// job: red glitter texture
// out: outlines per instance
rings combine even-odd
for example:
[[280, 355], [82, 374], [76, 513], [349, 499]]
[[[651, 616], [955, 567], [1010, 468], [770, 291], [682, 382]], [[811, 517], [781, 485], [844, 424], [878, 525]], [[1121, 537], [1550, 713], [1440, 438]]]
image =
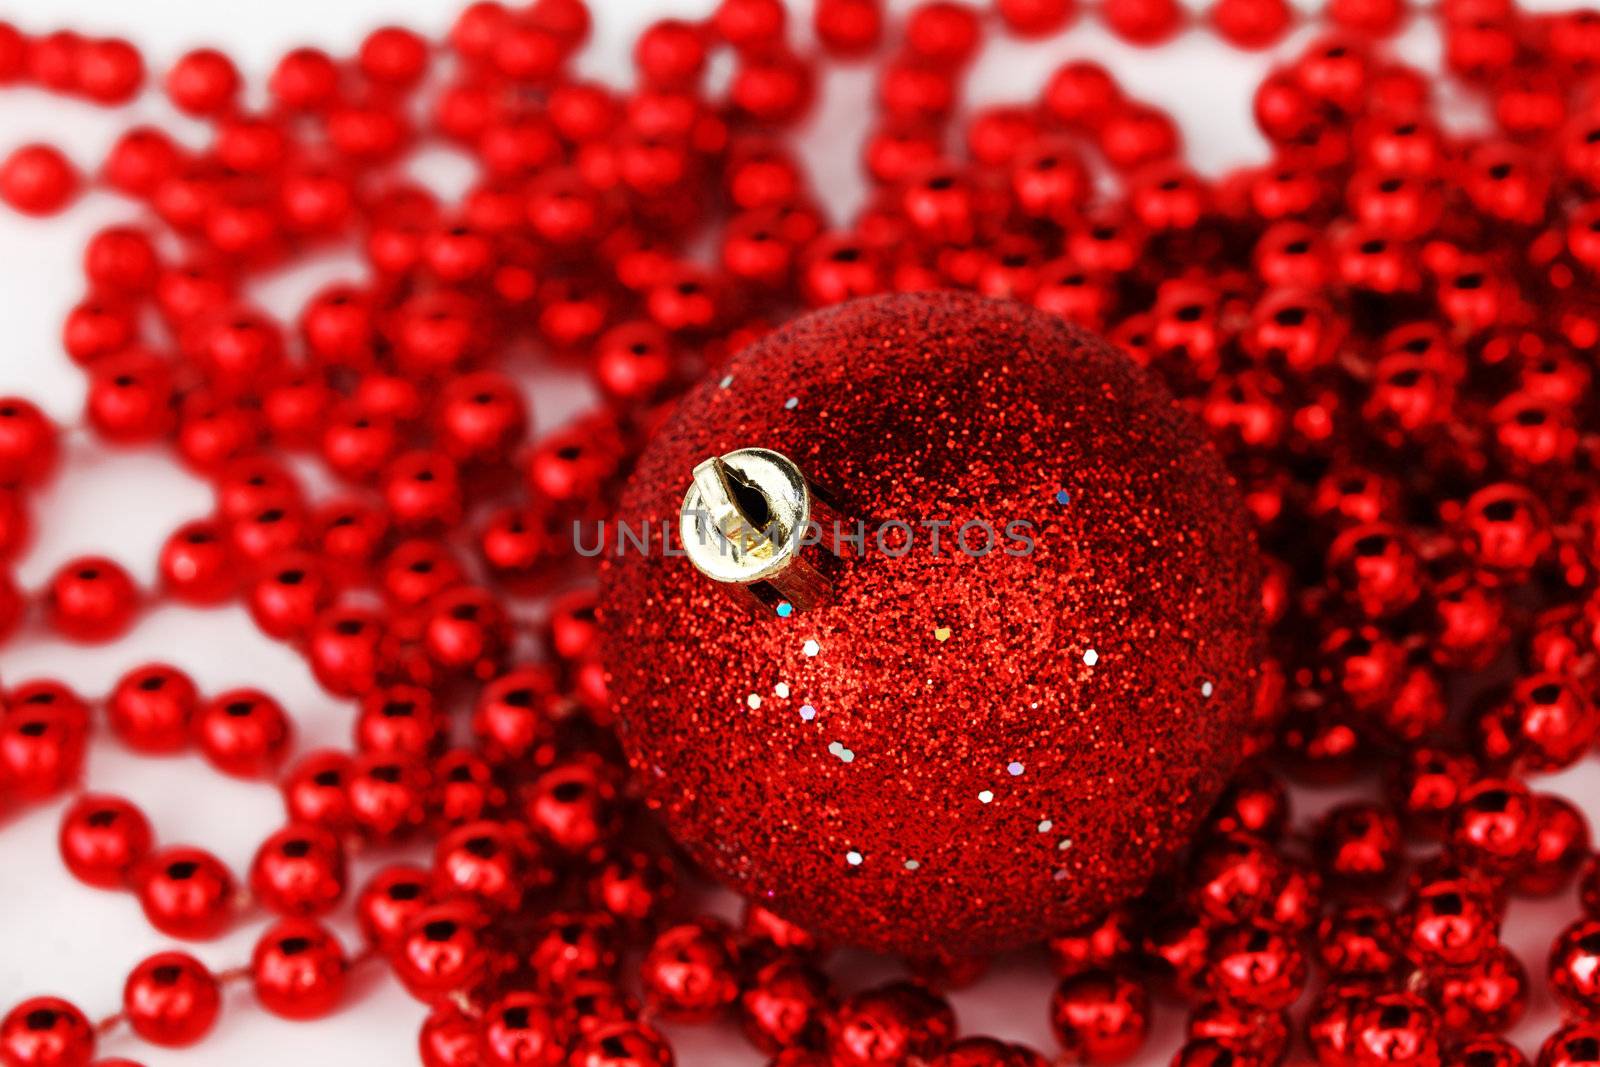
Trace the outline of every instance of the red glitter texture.
[[[1233, 483], [1195, 425], [1156, 381], [1107, 344], [1061, 321], [1016, 304], [944, 293], [874, 297], [807, 315], [753, 345], [686, 398], [646, 450], [622, 498], [619, 519], [655, 528], [654, 552], [629, 551], [604, 563], [601, 603], [608, 669], [626, 749], [652, 800], [691, 855], [730, 886], [832, 939], [917, 956], [988, 952], [1024, 943], [1093, 918], [1141, 889], [1183, 846], [1234, 768], [1252, 701], [1260, 636], [1258, 567], [1248, 523]], [[693, 466], [710, 456], [753, 445], [788, 454], [855, 519], [910, 523], [918, 541], [904, 556], [884, 555], [869, 532], [866, 553], [837, 561], [832, 601], [804, 614], [751, 613], [681, 558], [660, 552], [660, 523], [676, 518]], [[983, 557], [959, 552], [953, 531], [977, 519], [1001, 533]], [[1031, 524], [1034, 550], [1024, 556], [1003, 531], [1017, 520]], [[924, 521], [948, 520], [936, 557]]]

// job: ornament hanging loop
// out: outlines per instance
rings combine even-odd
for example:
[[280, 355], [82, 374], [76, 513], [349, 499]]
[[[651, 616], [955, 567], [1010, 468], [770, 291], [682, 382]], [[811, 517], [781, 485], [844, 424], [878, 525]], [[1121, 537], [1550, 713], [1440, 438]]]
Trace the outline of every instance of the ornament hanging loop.
[[838, 516], [820, 498], [796, 463], [780, 453], [763, 448], [745, 448], [707, 459], [696, 466], [680, 512], [680, 535], [686, 554], [697, 569], [751, 607], [789, 604], [799, 612], [819, 605], [831, 598], [831, 585], [810, 557], [819, 543], [837, 552]]

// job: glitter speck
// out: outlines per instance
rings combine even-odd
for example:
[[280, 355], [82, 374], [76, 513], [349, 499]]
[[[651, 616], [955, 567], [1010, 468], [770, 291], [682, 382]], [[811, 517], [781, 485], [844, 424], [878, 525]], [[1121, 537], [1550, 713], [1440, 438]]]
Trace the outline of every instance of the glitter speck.
[[1023, 774], [1025, 769], [1023, 764], [1017, 761], [1013, 761], [1007, 765], [1007, 772], [1013, 776], [1019, 776]]
[[1059, 841], [1057, 846], [1058, 850], [1064, 851], [1072, 847], [1073, 842], [1071, 838], [1064, 838]]
[[1064, 881], [1068, 876], [1068, 871], [1065, 869], [1058, 869], [1053, 872], [1052, 877], [1054, 881]]
[[1202, 697], [1209, 698], [1213, 695], [1214, 687], [1210, 681], [1207, 681], [1202, 684], [1201, 689]]
[[947, 640], [952, 636], [952, 631], [950, 627], [938, 627], [933, 632], [935, 639], [941, 643]]
[[759, 709], [762, 702], [760, 696], [752, 693], [747, 696], [747, 704], [752, 710]]
[[1087, 665], [1093, 667], [1098, 661], [1098, 655], [1097, 651], [1091, 648], [1086, 651], [1083, 655], [1083, 662]]
[[982, 804], [988, 804], [992, 802], [994, 795], [991, 791], [987, 790], [979, 791], [978, 798]]
[[814, 719], [816, 715], [816, 709], [812, 706], [808, 704], [801, 707], [799, 711], [801, 718], [805, 721], [810, 721]]
[[719, 387], [722, 389], [728, 389], [731, 385], [733, 381], [733, 375], [725, 375], [719, 382]]
[[794, 613], [794, 607], [790, 602], [784, 601], [776, 605], [776, 613], [781, 618], [788, 618]]
[[858, 852], [853, 850], [846, 853], [846, 859], [849, 864], [853, 866], [859, 866], [863, 861], [863, 856]]
[[828, 751], [844, 763], [851, 763], [855, 757], [854, 752], [836, 741], [828, 743]]
[[1070, 502], [1070, 493], [1065, 489], [1060, 489], [1055, 495], [1055, 500], [1058, 505], [1067, 506]]
[[917, 871], [920, 867], [920, 863], [916, 860], [910, 859], [905, 861], [904, 868], [908, 871]]
[[814, 640], [806, 640], [802, 647], [802, 651], [805, 656], [810, 657], [815, 657], [820, 651], [820, 645]]
[[781, 698], [788, 698], [790, 695], [790, 686], [785, 682], [779, 681], [774, 688], [775, 695]]
[[1052, 820], [1047, 819], [1039, 821], [1037, 828], [1038, 832], [1043, 833], [1048, 833], [1053, 828], [1053, 824]]
[[798, 397], [792, 396], [785, 401], [784, 406], [786, 410], [793, 410], [797, 408], [799, 402]]

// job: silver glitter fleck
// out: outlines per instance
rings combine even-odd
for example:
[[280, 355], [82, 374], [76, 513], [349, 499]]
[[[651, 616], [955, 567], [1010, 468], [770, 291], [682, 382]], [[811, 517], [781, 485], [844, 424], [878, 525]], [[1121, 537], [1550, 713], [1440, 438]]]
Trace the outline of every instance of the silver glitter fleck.
[[987, 790], [979, 791], [978, 798], [982, 804], [988, 804], [992, 802], [994, 795], [991, 791]]
[[1045, 819], [1039, 822], [1037, 828], [1038, 832], [1043, 833], [1048, 833], [1053, 827], [1053, 820]]
[[752, 693], [747, 696], [747, 705], [753, 710], [760, 708], [762, 701], [759, 695]]
[[1097, 651], [1091, 648], [1086, 651], [1083, 655], [1083, 662], [1090, 667], [1095, 666], [1098, 661], [1098, 655]]
[[806, 721], [810, 721], [814, 719], [816, 715], [816, 709], [812, 706], [808, 704], [802, 706], [799, 710], [800, 717]]
[[1214, 687], [1210, 681], [1207, 681], [1202, 684], [1201, 689], [1202, 697], [1209, 698], [1213, 695]]
[[917, 871], [920, 867], [920, 863], [916, 860], [910, 859], [905, 861], [904, 868], [908, 871]]
[[725, 375], [719, 382], [719, 387], [722, 389], [728, 389], [731, 385], [733, 381], [733, 375]]
[[1007, 769], [1008, 773], [1012, 776], [1019, 776], [1023, 774], [1025, 769], [1023, 764], [1018, 761], [1013, 761], [1008, 764]]
[[815, 657], [820, 651], [820, 646], [815, 640], [809, 639], [803, 643], [802, 649], [803, 654], [809, 657]]
[[785, 682], [779, 681], [774, 688], [775, 695], [781, 698], [788, 698], [790, 695], [790, 686]]
[[846, 859], [849, 864], [853, 866], [859, 866], [863, 861], [863, 856], [858, 852], [853, 850], [846, 853]]
[[1064, 851], [1068, 849], [1072, 846], [1073, 842], [1071, 838], [1064, 838], [1059, 841], [1057, 846], [1058, 850]]
[[854, 752], [835, 740], [834, 742], [829, 742], [828, 751], [843, 762], [848, 763], [852, 762], [855, 757]]
[[786, 410], [795, 410], [798, 406], [799, 401], [797, 396], [790, 396], [785, 402], [784, 406]]

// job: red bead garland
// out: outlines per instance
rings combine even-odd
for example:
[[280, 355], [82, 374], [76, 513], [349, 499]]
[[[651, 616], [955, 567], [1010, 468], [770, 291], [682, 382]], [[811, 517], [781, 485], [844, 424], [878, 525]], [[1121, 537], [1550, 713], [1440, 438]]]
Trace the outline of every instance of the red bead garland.
[[[1486, 103], [1492, 128], [1467, 134], [1441, 122], [1432, 82], [1382, 47], [1418, 10], [1400, 0], [1335, 0], [1323, 35], [1261, 82], [1253, 106], [1272, 158], [1213, 180], [1186, 168], [1178, 126], [1091, 61], [1064, 61], [1031, 102], [962, 111], [962, 79], [992, 33], [1043, 40], [1092, 15], [1123, 41], [1153, 46], [1190, 22], [1173, 0], [922, 2], [897, 19], [876, 0], [817, 0], [810, 57], [782, 0], [723, 0], [707, 20], [663, 19], [638, 35], [634, 89], [582, 82], [569, 69], [590, 28], [582, 0], [545, 0], [468, 5], [442, 43], [383, 26], [347, 58], [303, 47], [279, 60], [258, 113], [232, 60], [211, 48], [186, 53], [155, 79], [175, 107], [212, 128], [202, 150], [136, 126], [92, 169], [36, 143], [0, 161], [0, 201], [27, 215], [54, 215], [91, 184], [132, 198], [143, 217], [96, 233], [83, 253], [85, 295], [63, 323], [62, 347], [89, 377], [83, 424], [107, 447], [163, 447], [214, 487], [216, 508], [168, 537], [150, 590], [99, 556], [68, 561], [41, 590], [20, 590], [8, 570], [30, 545], [32, 495], [56, 469], [61, 431], [24, 398], [0, 398], [0, 641], [32, 624], [73, 642], [115, 641], [154, 603], [244, 603], [260, 630], [301, 650], [324, 688], [357, 704], [350, 752], [293, 753], [293, 716], [262, 691], [202, 694], [179, 668], [148, 663], [92, 702], [49, 680], [10, 685], [0, 702], [0, 800], [31, 804], [73, 789], [98, 723], [142, 754], [195, 749], [222, 773], [279, 784], [287, 815], [242, 880], [203, 849], [165, 845], [132, 803], [81, 794], [59, 825], [62, 862], [85, 884], [134, 892], [153, 926], [174, 938], [212, 938], [256, 907], [277, 916], [247, 966], [217, 975], [180, 951], [152, 955], [129, 973], [121, 1013], [97, 1027], [67, 1001], [35, 997], [0, 1020], [5, 1067], [86, 1067], [115, 1023], [158, 1046], [199, 1042], [216, 1022], [222, 985], [248, 979], [262, 1007], [291, 1019], [334, 1011], [356, 963], [379, 956], [431, 1011], [418, 1042], [423, 1064], [665, 1067], [674, 1057], [651, 1020], [733, 1017], [774, 1065], [1038, 1065], [1042, 1056], [986, 1038], [962, 1038], [936, 986], [963, 973], [960, 960], [918, 967], [918, 978], [841, 997], [811, 936], [752, 904], [739, 930], [686, 909], [678, 862], [629, 790], [610, 728], [587, 575], [566, 530], [606, 514], [619, 479], [672, 393], [795, 310], [893, 289], [953, 287], [1021, 300], [1106, 334], [1162, 377], [1206, 426], [1245, 490], [1269, 561], [1262, 599], [1274, 629], [1251, 754], [1176, 878], [1098, 924], [1053, 938], [1052, 1028], [1075, 1061], [1115, 1063], [1141, 1047], [1155, 990], [1191, 1005], [1180, 1064], [1273, 1067], [1300, 1034], [1322, 1067], [1517, 1067], [1527, 1060], [1500, 1038], [1529, 1004], [1527, 968], [1499, 939], [1509, 896], [1556, 894], [1578, 877], [1585, 914], [1555, 937], [1544, 975], [1568, 1022], [1537, 1051], [1540, 1067], [1576, 1067], [1600, 1060], [1600, 880], [1583, 811], [1524, 780], [1574, 765], [1595, 743], [1600, 564], [1594, 401], [1600, 120], [1591, 92], [1600, 44], [1592, 11], [1529, 15], [1500, 0], [1460, 0], [1432, 9], [1447, 72]], [[786, 134], [813, 106], [823, 63], [874, 56], [878, 115], [862, 157], [874, 193], [856, 220], [832, 219]], [[115, 106], [145, 89], [145, 59], [125, 40], [0, 27], [0, 78]], [[360, 248], [372, 278], [325, 287], [288, 323], [248, 305], [250, 278], [337, 243]], [[573, 424], [536, 435], [513, 358], [530, 348], [588, 372], [601, 406]], [[1217, 0], [1195, 22], [1239, 49], [1278, 44], [1299, 18], [1282, 0]], [[454, 204], [406, 181], [394, 164], [423, 143], [449, 143], [474, 160], [475, 184]], [[1383, 788], [1307, 821], [1292, 817], [1284, 777], [1330, 784], [1379, 770]], [[431, 847], [429, 867], [392, 864], [352, 889], [345, 854], [358, 841]], [[317, 921], [350, 897], [367, 946], [351, 955]], [[337, 495], [303, 484], [302, 461], [325, 467]], [[731, 55], [726, 89], [708, 89], [706, 70]], [[537, 631], [520, 604], [549, 602]], [[710, 232], [711, 266], [690, 251]], [[451, 726], [469, 704], [470, 741]]]

